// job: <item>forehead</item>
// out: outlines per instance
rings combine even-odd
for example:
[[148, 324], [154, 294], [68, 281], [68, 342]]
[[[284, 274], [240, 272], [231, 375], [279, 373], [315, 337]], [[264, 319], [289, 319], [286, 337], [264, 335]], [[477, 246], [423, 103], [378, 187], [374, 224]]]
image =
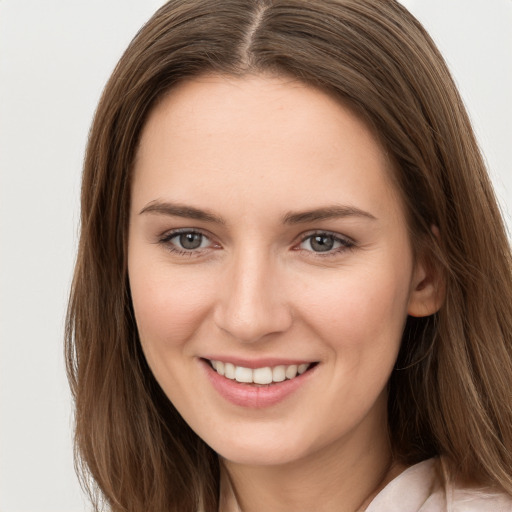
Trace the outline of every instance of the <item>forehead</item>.
[[[318, 206], [318, 202], [351, 204], [357, 201], [359, 207], [388, 208], [390, 200], [397, 203], [397, 192], [391, 181], [392, 166], [382, 146], [364, 122], [348, 107], [324, 92], [293, 79], [259, 76], [236, 78], [220, 76], [204, 76], [182, 83], [173, 89], [155, 106], [145, 125], [136, 159], [133, 192], [135, 202], [155, 200], [169, 194], [176, 200], [192, 199], [208, 203], [220, 199], [238, 206], [261, 205], [287, 201], [305, 209]], [[243, 205], [238, 204], [241, 195]]]

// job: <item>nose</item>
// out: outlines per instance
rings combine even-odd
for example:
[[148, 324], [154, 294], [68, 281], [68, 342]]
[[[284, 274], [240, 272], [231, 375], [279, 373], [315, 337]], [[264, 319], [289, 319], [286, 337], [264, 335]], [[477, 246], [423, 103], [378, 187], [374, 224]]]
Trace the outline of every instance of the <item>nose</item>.
[[283, 276], [283, 269], [267, 255], [250, 250], [251, 254], [240, 254], [230, 262], [222, 284], [223, 289], [220, 295], [221, 299], [217, 303], [214, 315], [215, 324], [222, 330], [240, 342], [247, 343], [252, 343], [265, 339], [270, 335], [282, 333], [288, 330], [292, 323], [292, 315], [287, 299]]

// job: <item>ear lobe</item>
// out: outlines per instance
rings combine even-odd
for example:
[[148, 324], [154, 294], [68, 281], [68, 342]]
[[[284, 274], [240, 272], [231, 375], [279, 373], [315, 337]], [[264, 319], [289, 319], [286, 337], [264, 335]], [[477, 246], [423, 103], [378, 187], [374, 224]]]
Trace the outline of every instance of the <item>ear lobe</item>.
[[412, 281], [407, 313], [411, 316], [416, 317], [426, 317], [438, 312], [444, 302], [446, 290], [445, 280], [440, 269], [429, 263], [424, 258], [416, 263]]

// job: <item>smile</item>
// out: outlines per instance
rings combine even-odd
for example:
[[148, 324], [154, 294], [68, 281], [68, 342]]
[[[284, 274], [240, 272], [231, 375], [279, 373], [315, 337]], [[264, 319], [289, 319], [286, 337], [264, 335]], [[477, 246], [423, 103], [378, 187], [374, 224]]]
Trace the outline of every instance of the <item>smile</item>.
[[308, 382], [314, 380], [320, 366], [318, 361], [307, 363], [303, 361], [278, 361], [270, 359], [258, 361], [224, 361], [213, 358], [200, 358], [199, 360], [207, 378], [215, 390], [226, 400], [239, 407], [259, 409], [277, 405], [296, 393], [300, 389], [308, 386]]
[[272, 367], [268, 366], [257, 368], [248, 368], [241, 366], [237, 366], [232, 363], [214, 360], [210, 360], [210, 364], [215, 371], [220, 375], [240, 383], [265, 385], [282, 382], [286, 380], [291, 380], [307, 371], [312, 363], [306, 363], [298, 365], [279, 365]]

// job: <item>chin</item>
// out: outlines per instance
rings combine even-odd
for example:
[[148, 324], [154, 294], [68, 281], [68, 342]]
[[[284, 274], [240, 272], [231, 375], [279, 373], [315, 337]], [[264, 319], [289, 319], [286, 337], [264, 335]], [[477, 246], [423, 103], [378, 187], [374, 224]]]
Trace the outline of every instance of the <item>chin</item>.
[[290, 449], [282, 448], [277, 450], [259, 447], [245, 447], [232, 445], [227, 449], [221, 452], [217, 451], [221, 458], [234, 464], [250, 466], [274, 466], [285, 465], [293, 462], [300, 458], [300, 452], [296, 449]]
[[205, 439], [205, 442], [216, 451], [221, 458], [235, 464], [255, 466], [273, 466], [289, 464], [302, 458], [315, 449], [312, 445], [308, 444], [304, 438], [300, 436], [293, 436], [293, 438], [287, 433], [279, 435], [275, 433], [265, 436], [263, 431], [258, 435], [254, 436], [248, 432], [243, 437], [239, 435], [228, 436], [224, 439]]

